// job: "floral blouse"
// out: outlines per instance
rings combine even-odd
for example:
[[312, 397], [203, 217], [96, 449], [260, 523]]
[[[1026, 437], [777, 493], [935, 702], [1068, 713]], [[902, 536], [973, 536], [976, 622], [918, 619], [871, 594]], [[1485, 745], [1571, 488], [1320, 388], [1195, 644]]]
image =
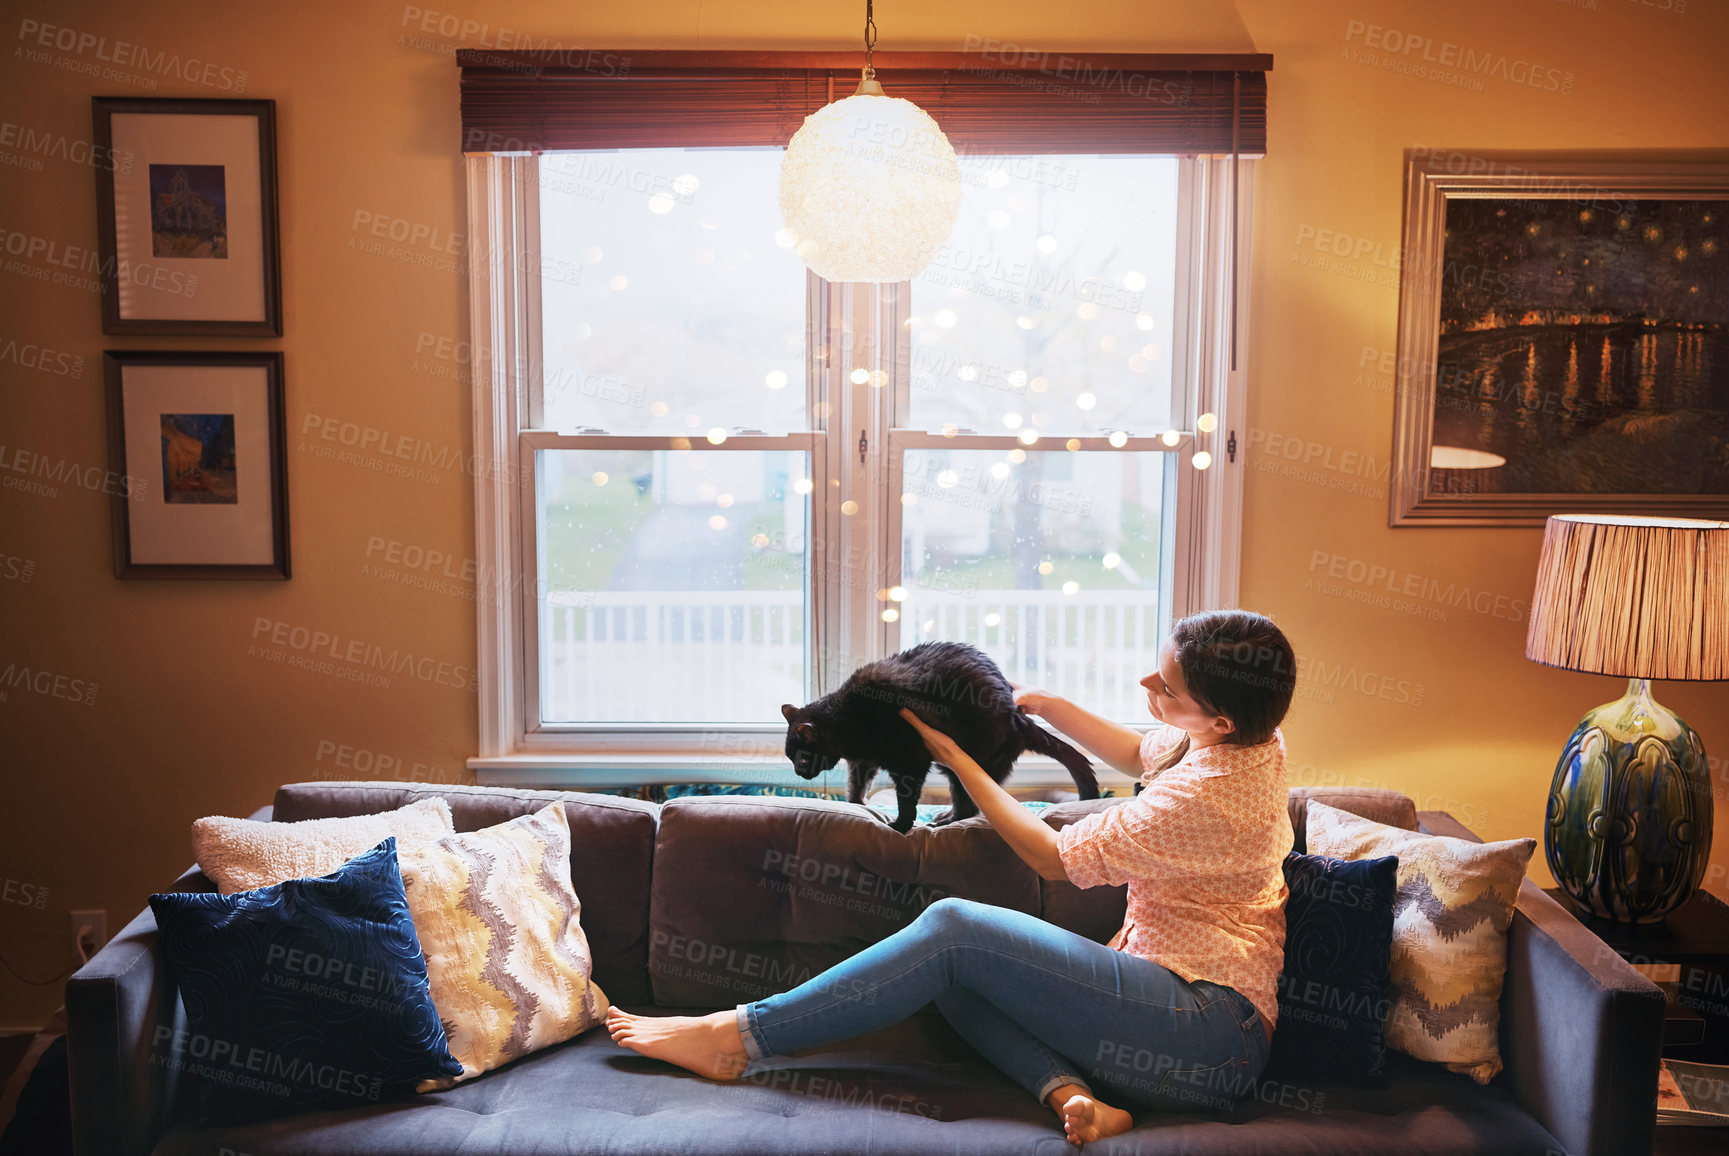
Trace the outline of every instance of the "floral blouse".
[[1143, 738], [1140, 751], [1144, 788], [1132, 799], [1089, 815], [1059, 831], [1058, 851], [1069, 879], [1079, 887], [1128, 884], [1126, 920], [1109, 946], [1163, 965], [1186, 980], [1205, 980], [1234, 988], [1258, 1009], [1269, 1027], [1277, 1021], [1277, 984], [1283, 965], [1286, 887], [1282, 863], [1295, 842], [1289, 815], [1283, 732], [1256, 746], [1218, 744], [1188, 752], [1179, 763], [1159, 773], [1149, 769], [1158, 757], [1184, 737], [1182, 730], [1161, 724]]

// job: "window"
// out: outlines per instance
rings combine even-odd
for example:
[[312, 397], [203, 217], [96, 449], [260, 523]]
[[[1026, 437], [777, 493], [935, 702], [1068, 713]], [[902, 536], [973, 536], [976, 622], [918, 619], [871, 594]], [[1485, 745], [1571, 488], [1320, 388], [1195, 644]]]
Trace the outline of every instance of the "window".
[[[538, 159], [538, 243], [550, 268], [580, 270], [580, 275], [543, 282], [539, 323], [542, 367], [530, 427], [555, 436], [535, 443], [535, 507], [523, 514], [539, 545], [533, 560], [541, 594], [533, 606], [538, 724], [544, 728], [626, 724], [748, 724], [777, 718], [780, 703], [805, 700], [810, 623], [806, 557], [813, 489], [810, 420], [816, 406], [807, 382], [807, 270], [790, 248], [776, 243], [779, 150], [665, 149], [549, 154]], [[628, 439], [659, 434], [653, 446]]]
[[[483, 781], [628, 784], [652, 775], [784, 781], [779, 704], [810, 701], [864, 662], [932, 638], [969, 641], [993, 655], [1013, 681], [1046, 687], [1129, 724], [1145, 722], [1143, 678], [1173, 617], [1235, 600], [1242, 371], [1230, 369], [1230, 157], [963, 150], [964, 205], [951, 241], [919, 278], [893, 285], [827, 284], [803, 267], [779, 223], [777, 147], [587, 148], [469, 158], [473, 329], [491, 375], [477, 386], [477, 493], [481, 572], [498, 574], [501, 596], [481, 606]], [[1239, 162], [1239, 214], [1251, 209], [1253, 160]], [[1031, 759], [1016, 782], [1039, 781]]]
[[[980, 158], [966, 165], [962, 215], [948, 245], [928, 270], [913, 280], [907, 328], [910, 389], [893, 440], [900, 471], [900, 579], [884, 611], [899, 624], [898, 647], [941, 638], [980, 645], [1017, 682], [1044, 687], [1127, 724], [1146, 721], [1139, 679], [1155, 666], [1169, 577], [1162, 568], [1176, 487], [1166, 473], [1175, 456], [1129, 450], [1124, 434], [1155, 435], [1181, 425], [1172, 407], [1172, 341], [1179, 210], [1178, 161], [1171, 157], [1049, 155]], [[1103, 448], [1083, 449], [1079, 436], [1106, 440]]]

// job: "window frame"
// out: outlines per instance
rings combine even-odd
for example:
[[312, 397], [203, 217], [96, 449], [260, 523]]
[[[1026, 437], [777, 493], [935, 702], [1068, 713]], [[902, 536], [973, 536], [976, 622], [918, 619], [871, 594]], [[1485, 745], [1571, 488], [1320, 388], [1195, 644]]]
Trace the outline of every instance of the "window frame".
[[[670, 449], [677, 435], [532, 429], [541, 383], [538, 156], [494, 153], [466, 155], [476, 524], [479, 751], [466, 762], [484, 785], [630, 787], [659, 782], [786, 782], [782, 723], [621, 722], [544, 724], [540, 721], [536, 453], [540, 449]], [[899, 650], [899, 624], [882, 623], [873, 603], [847, 597], [848, 567], [822, 563], [832, 544], [893, 586], [900, 575], [900, 502], [876, 499], [901, 493], [901, 455], [909, 448], [993, 449], [1019, 445], [1014, 434], [941, 434], [902, 425], [910, 404], [910, 359], [906, 336], [911, 284], [827, 283], [806, 270], [806, 430], [780, 434], [731, 434], [721, 449], [806, 450], [816, 488], [808, 507], [805, 616], [807, 684], [813, 697], [834, 688], [854, 666]], [[1236, 606], [1239, 570], [1251, 260], [1255, 159], [1242, 156], [1233, 182], [1230, 155], [1179, 156], [1177, 235], [1171, 394], [1177, 445], [1143, 434], [1116, 448], [1083, 436], [1085, 449], [1167, 453], [1160, 555], [1160, 626], [1200, 609]], [[1029, 757], [1016, 769], [1017, 786], [1058, 785], [1070, 781], [1058, 763]], [[831, 343], [843, 356], [823, 360], [818, 351], [848, 321], [854, 340]], [[872, 449], [863, 464], [846, 435], [859, 421]], [[862, 367], [885, 375], [883, 388], [851, 383], [851, 370]], [[1231, 186], [1238, 190], [1239, 242], [1231, 246]], [[1231, 369], [1231, 297], [1236, 289], [1237, 366]], [[862, 517], [835, 516], [847, 496], [860, 499]], [[1196, 416], [1211, 411], [1219, 420], [1212, 434], [1196, 430]], [[829, 503], [814, 500], [833, 477], [841, 491]], [[1209, 449], [1213, 467], [1193, 469], [1193, 454]], [[815, 418], [817, 399], [829, 401], [829, 415]], [[1102, 768], [1100, 782], [1123, 780], [1117, 772]]]

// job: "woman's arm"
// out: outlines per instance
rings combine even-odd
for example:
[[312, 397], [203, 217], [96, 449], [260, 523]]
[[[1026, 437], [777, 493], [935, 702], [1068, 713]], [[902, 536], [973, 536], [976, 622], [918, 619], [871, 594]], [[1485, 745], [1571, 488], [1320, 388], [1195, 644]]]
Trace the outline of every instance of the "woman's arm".
[[1093, 714], [1062, 698], [1042, 691], [1017, 689], [1014, 700], [1023, 712], [1044, 718], [1056, 729], [1071, 737], [1110, 766], [1131, 778], [1139, 777], [1142, 773], [1139, 756], [1142, 739], [1141, 733]]
[[952, 769], [967, 793], [1009, 846], [1043, 878], [1062, 881], [1068, 878], [1058, 851], [1058, 833], [1026, 809], [991, 778], [949, 737], [929, 727], [910, 710], [903, 707], [899, 713], [920, 733], [933, 759]]

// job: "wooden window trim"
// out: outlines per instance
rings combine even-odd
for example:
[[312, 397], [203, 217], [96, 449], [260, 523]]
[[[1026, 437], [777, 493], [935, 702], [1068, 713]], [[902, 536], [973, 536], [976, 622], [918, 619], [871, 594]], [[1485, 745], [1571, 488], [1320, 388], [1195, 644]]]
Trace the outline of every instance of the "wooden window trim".
[[[809, 113], [853, 90], [863, 61], [860, 52], [700, 51], [550, 48], [514, 50], [460, 49], [462, 152], [505, 155], [557, 150], [662, 147], [783, 147]], [[985, 48], [977, 51], [876, 53], [873, 66], [888, 95], [909, 99], [933, 116], [960, 152], [1013, 153], [1093, 152], [1265, 156], [1268, 55], [1065, 53]]]

